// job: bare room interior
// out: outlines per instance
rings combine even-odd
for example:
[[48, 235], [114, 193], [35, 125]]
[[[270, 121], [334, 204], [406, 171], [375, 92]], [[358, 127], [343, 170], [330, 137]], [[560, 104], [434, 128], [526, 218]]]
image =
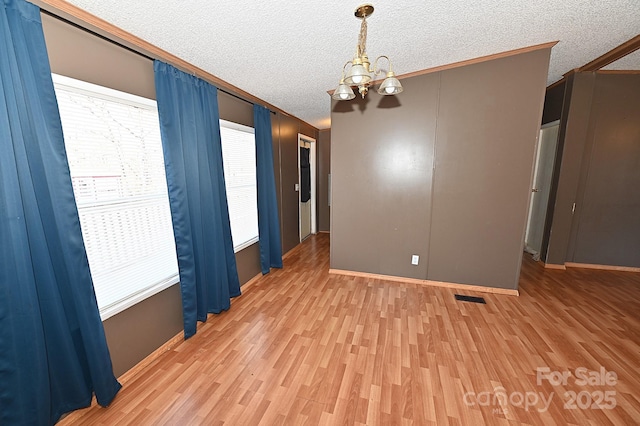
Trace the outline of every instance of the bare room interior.
[[640, 423], [640, 154], [640, 10], [634, 0], [538, 2], [488, 0], [471, 4], [465, 1], [297, 2], [140, 2], [80, 0], [7, 0], [1, 8], [2, 39], [0, 122], [0, 212], [2, 216], [0, 260], [0, 425], [348, 424], [475, 425], [485, 424], [628, 425]]

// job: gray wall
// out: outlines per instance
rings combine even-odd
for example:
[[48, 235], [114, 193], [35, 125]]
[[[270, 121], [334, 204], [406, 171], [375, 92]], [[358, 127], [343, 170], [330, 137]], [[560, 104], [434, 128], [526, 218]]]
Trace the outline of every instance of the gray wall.
[[[398, 276], [512, 289], [517, 288], [531, 183], [535, 144], [540, 124], [550, 49], [544, 49], [402, 80], [405, 92], [395, 97], [382, 97], [371, 91], [366, 99], [332, 104], [332, 136], [331, 165], [332, 171], [331, 268]], [[420, 265], [411, 265], [411, 254], [420, 255]]]
[[278, 112], [272, 119], [274, 130], [274, 157], [277, 157], [276, 166], [276, 175], [277, 193], [281, 222], [281, 232], [283, 253], [288, 252], [300, 243], [299, 222], [299, 195], [294, 186], [298, 181], [298, 133], [302, 134], [318, 140], [318, 129], [311, 126], [292, 116]]
[[[640, 147], [640, 74], [577, 73], [568, 82], [571, 97], [565, 99], [567, 114], [563, 116], [561, 124], [566, 126], [566, 133], [560, 136], [564, 145], [557, 188], [558, 192], [550, 217], [552, 221], [546, 263], [562, 264], [566, 262], [633, 267], [640, 267]], [[570, 214], [574, 201], [576, 205], [575, 214]]]
[[[558, 90], [546, 89], [545, 100], [543, 115], [543, 125], [552, 121], [559, 120], [558, 138], [556, 146], [556, 154], [554, 162], [551, 185], [549, 193], [549, 197], [542, 238], [541, 255], [541, 259], [548, 263], [551, 235], [551, 227], [553, 220], [555, 207], [557, 200], [563, 199], [557, 195], [560, 188], [558, 184], [562, 170], [565, 136], [567, 132], [567, 122], [566, 117], [568, 116], [571, 103], [572, 87], [575, 75], [569, 74], [563, 84], [562, 97], [559, 96]], [[554, 247], [558, 245], [556, 240]], [[557, 113], [559, 108], [560, 114]], [[566, 244], [564, 248], [566, 252]]]
[[[149, 60], [47, 15], [41, 15], [52, 71], [56, 73], [142, 96], [155, 99], [153, 63]], [[183, 326], [181, 300], [179, 285], [175, 285], [108, 319], [103, 322], [116, 376], [121, 375], [181, 331]], [[297, 181], [297, 133], [302, 132], [312, 137], [317, 137], [317, 130], [295, 118], [279, 112], [272, 116], [275, 173], [284, 253], [298, 244], [298, 213], [297, 194], [294, 190], [294, 185]], [[253, 105], [219, 91], [218, 96], [220, 115], [222, 119], [253, 126]], [[239, 278], [241, 283], [245, 283], [260, 272], [258, 243], [236, 253]]]
[[330, 232], [330, 211], [329, 188], [329, 175], [331, 172], [330, 162], [331, 150], [331, 129], [320, 130], [317, 142], [318, 147], [317, 152], [318, 165], [317, 170], [317, 182], [318, 192], [317, 205], [318, 231], [323, 232]]
[[[331, 157], [332, 179], [331, 234], [331, 268], [416, 278], [426, 278], [430, 228], [431, 196], [438, 90], [440, 82], [440, 73], [402, 80], [405, 92], [396, 97], [382, 97], [372, 90], [364, 100], [358, 97], [350, 102], [332, 102], [332, 144]], [[417, 267], [410, 264], [411, 254], [418, 254], [422, 260]]]
[[[153, 73], [153, 62], [141, 56], [126, 50], [110, 42], [91, 35], [80, 29], [64, 23], [57, 19], [42, 13], [42, 23], [52, 72], [147, 98], [155, 99], [155, 89]], [[121, 70], [126, 70], [126, 76]]]
[[552, 198], [549, 203], [550, 211], [547, 216], [548, 232], [548, 243], [543, 249], [543, 258], [545, 263], [563, 265], [566, 260], [573, 218], [573, 204], [576, 200], [583, 157], [585, 149], [595, 77], [595, 73], [579, 73], [571, 76], [568, 80], [559, 132], [558, 148], [562, 150], [556, 158], [557, 178], [555, 176], [551, 192]]
[[280, 203], [281, 207], [280, 212], [282, 220], [282, 241], [283, 253], [288, 251], [300, 243], [299, 232], [299, 201], [298, 192], [295, 191], [295, 184], [298, 183], [298, 134], [300, 130], [298, 122], [295, 118], [285, 115], [279, 115], [280, 137], [279, 141], [281, 185], [280, 191], [281, 197]]

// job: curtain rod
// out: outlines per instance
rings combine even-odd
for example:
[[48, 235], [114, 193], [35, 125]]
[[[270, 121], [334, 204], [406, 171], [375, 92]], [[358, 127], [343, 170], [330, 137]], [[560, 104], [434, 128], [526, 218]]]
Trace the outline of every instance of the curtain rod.
[[[111, 43], [128, 51], [138, 55], [151, 61], [157, 60], [156, 59], [146, 54], [103, 35], [63, 17], [56, 14], [50, 11], [40, 8], [41, 13], [59, 20], [65, 23], [90, 34], [103, 40]], [[256, 104], [234, 93], [214, 85], [216, 89], [235, 98], [250, 104], [253, 105]], [[269, 109], [270, 113], [275, 115], [277, 113]]]

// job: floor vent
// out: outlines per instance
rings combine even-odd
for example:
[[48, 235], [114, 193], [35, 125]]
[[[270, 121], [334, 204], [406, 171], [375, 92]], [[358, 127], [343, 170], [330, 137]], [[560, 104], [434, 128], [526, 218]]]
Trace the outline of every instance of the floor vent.
[[482, 297], [478, 297], [470, 296], [455, 294], [455, 299], [461, 301], [476, 303], [482, 304], [486, 304], [486, 300]]

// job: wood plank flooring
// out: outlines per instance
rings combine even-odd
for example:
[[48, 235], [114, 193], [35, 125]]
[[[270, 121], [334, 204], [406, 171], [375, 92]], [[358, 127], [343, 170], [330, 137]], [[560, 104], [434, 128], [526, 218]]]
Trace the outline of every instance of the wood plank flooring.
[[[285, 259], [285, 269], [274, 271], [243, 288], [243, 295], [233, 301], [231, 311], [209, 318], [194, 337], [182, 343], [127, 380], [112, 405], [106, 409], [95, 406], [75, 412], [59, 423], [65, 425], [270, 425], [274, 424], [419, 425], [505, 425], [524, 424], [627, 425], [640, 424], [640, 273], [577, 269], [545, 270], [542, 265], [524, 258], [519, 297], [476, 293], [364, 278], [329, 275], [329, 236], [323, 233], [307, 240]], [[486, 305], [455, 301], [455, 293], [484, 296]]]

